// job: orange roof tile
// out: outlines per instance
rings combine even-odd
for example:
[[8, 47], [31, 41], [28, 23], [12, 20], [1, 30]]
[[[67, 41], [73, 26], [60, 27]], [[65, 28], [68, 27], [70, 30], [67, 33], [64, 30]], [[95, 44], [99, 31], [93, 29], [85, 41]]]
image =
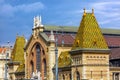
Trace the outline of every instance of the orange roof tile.
[[6, 48], [0, 48], [0, 54], [2, 53], [6, 53], [4, 52], [8, 49]]

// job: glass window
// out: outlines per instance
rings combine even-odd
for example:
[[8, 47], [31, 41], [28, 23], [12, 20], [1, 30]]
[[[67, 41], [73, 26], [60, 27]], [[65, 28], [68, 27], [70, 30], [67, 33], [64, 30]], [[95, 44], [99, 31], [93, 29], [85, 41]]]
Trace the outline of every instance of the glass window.
[[41, 53], [40, 46], [38, 44], [36, 47], [36, 65], [37, 71], [40, 71], [40, 51]]
[[78, 71], [76, 73], [76, 80], [80, 80], [80, 75]]
[[63, 74], [63, 80], [65, 80], [65, 76]]
[[31, 62], [31, 67], [33, 73], [34, 71], [34, 64], [32, 60]]
[[44, 58], [44, 77], [46, 77], [47, 73], [46, 74], [47, 70], [46, 61]]

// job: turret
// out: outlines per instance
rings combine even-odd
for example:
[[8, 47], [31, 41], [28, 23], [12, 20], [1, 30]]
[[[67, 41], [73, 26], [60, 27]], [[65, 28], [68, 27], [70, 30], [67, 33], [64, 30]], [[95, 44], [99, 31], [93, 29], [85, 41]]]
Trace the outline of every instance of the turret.
[[49, 61], [48, 59], [49, 63], [48, 61], [49, 66], [49, 70], [48, 74], [49, 74], [48, 78], [49, 80], [53, 80], [54, 77], [52, 76], [54, 76], [52, 70], [54, 66], [55, 62], [55, 38], [52, 30], [51, 33], [49, 37], [49, 39], [50, 45], [48, 49]]
[[44, 28], [43, 24], [42, 26], [42, 21], [41, 16], [38, 16], [34, 17], [33, 30], [32, 28], [33, 34], [34, 37], [38, 35], [40, 33], [38, 32], [43, 32]]

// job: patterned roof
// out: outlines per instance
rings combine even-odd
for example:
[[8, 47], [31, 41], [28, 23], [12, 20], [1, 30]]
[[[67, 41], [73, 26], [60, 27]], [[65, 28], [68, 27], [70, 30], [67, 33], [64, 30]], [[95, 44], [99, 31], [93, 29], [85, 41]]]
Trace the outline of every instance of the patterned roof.
[[68, 51], [64, 51], [66, 52], [61, 52], [60, 56], [58, 60], [58, 64], [59, 68], [62, 67], [66, 67], [70, 65], [72, 61], [71, 62], [71, 57]]
[[[62, 32], [60, 35], [60, 33], [56, 35], [56, 33], [53, 34], [58, 37], [58, 43], [60, 47], [62, 45], [62, 41], [64, 41], [64, 45], [67, 46], [71, 47], [73, 44], [76, 34], [71, 34], [73, 33], [69, 34], [65, 34], [67, 33], [62, 34]], [[108, 35], [103, 35], [108, 46], [111, 47], [120, 47], [120, 36]], [[49, 38], [50, 34], [51, 33], [46, 33]]]
[[24, 63], [24, 50], [25, 42], [25, 38], [22, 36], [17, 36], [13, 50], [11, 55], [12, 57], [12, 61], [17, 61], [23, 63]]
[[74, 50], [82, 48], [93, 48], [104, 49], [108, 49], [108, 47], [104, 38], [98, 24], [94, 15], [92, 14], [94, 13], [85, 13], [85, 15], [83, 15], [80, 26], [78, 30], [77, 34], [75, 38], [75, 40], [73, 44], [72, 50]]
[[25, 65], [24, 64], [20, 64], [16, 71], [16, 73], [23, 72], [25, 72]]
[[[108, 36], [106, 36], [104, 37], [101, 31], [97, 22], [93, 13], [84, 13], [84, 15], [83, 15], [81, 23], [75, 38], [74, 39], [73, 35], [68, 35], [70, 36], [65, 39], [63, 38], [67, 36], [65, 34], [64, 37], [60, 35], [58, 35], [58, 43], [59, 45], [62, 41], [60, 40], [66, 40], [64, 41], [66, 45], [67, 41], [69, 44], [72, 43], [74, 44], [73, 45], [72, 50], [83, 49], [87, 48], [96, 49], [94, 48], [99, 49], [104, 49], [108, 50], [108, 46], [107, 44], [114, 46], [116, 46], [112, 43], [111, 39], [112, 40], [114, 39]], [[63, 67], [70, 66], [71, 62], [71, 57], [69, 53], [70, 52], [62, 52], [59, 57], [58, 62], [59, 69], [61, 67]], [[118, 52], [118, 50], [112, 50], [111, 53], [111, 57], [114, 57], [113, 53], [116, 51], [117, 54]], [[120, 54], [118, 55], [119, 57], [120, 55]], [[115, 40], [118, 41], [120, 40]], [[74, 43], [72, 42], [73, 41], [74, 41]], [[118, 39], [120, 39], [119, 37]], [[70, 40], [71, 42], [69, 42]], [[56, 37], [56, 34], [55, 35]]]
[[13, 50], [11, 54], [11, 58], [14, 64], [14, 62], [19, 62], [20, 64], [16, 71], [17, 73], [20, 72], [24, 72], [24, 60], [25, 62], [24, 57], [24, 47], [26, 42], [24, 37], [22, 36], [17, 36]]

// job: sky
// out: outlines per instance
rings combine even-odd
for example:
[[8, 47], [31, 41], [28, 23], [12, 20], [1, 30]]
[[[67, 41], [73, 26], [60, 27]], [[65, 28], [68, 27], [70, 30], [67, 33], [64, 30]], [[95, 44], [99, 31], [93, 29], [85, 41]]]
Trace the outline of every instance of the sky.
[[0, 0], [0, 39], [0, 46], [5, 45], [6, 45], [8, 41], [9, 41], [11, 45], [13, 45], [15, 41], [17, 34], [21, 36], [24, 35], [26, 39], [30, 39], [29, 38], [32, 33], [33, 21], [34, 16], [36, 16], [41, 15], [42, 19], [42, 23], [43, 25], [47, 25], [66, 26], [74, 26], [78, 27], [80, 23], [82, 15], [83, 15], [83, 9], [85, 8], [87, 12], [92, 12], [92, 7], [94, 10], [94, 12], [99, 25], [101, 28], [105, 28], [120, 29], [120, 0]]

